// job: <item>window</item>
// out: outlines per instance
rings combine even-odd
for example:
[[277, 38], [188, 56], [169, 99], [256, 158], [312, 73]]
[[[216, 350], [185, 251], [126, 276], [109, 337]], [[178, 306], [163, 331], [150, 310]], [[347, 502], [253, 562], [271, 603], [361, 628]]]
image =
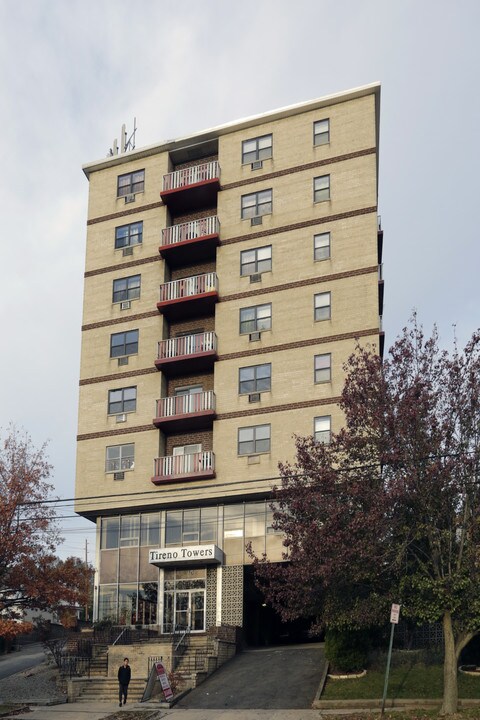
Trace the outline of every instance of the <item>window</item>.
[[115, 230], [115, 249], [119, 249], [130, 246], [142, 243], [143, 233], [143, 221], [134, 223], [118, 227]]
[[132, 330], [126, 332], [111, 334], [110, 353], [110, 357], [112, 358], [134, 354], [138, 352], [138, 342], [139, 330]]
[[269, 189], [246, 195], [241, 196], [241, 218], [244, 219], [260, 216], [272, 213], [272, 190]]
[[330, 175], [325, 175], [314, 178], [314, 202], [318, 202], [328, 200], [330, 199]]
[[316, 417], [314, 420], [314, 438], [315, 442], [323, 444], [329, 444], [331, 436], [331, 416], [323, 416], [321, 417]]
[[331, 353], [326, 354], [316, 355], [314, 358], [314, 379], [315, 383], [331, 382]]
[[239, 393], [242, 394], [269, 391], [271, 388], [271, 363], [258, 365], [241, 368], [239, 370]]
[[159, 546], [160, 542], [160, 515], [157, 511], [156, 513], [141, 514], [141, 545]]
[[107, 549], [118, 548], [119, 537], [120, 517], [114, 517], [112, 518], [101, 518], [101, 549]]
[[272, 318], [271, 303], [267, 304], [259, 305], [240, 309], [240, 333], [242, 334], [262, 331], [271, 329]]
[[106, 473], [116, 472], [133, 469], [134, 465], [134, 443], [121, 445], [106, 447]]
[[329, 119], [325, 119], [314, 122], [313, 126], [314, 138], [314, 146], [328, 144], [330, 140], [329, 131]]
[[165, 545], [171, 545], [204, 542], [216, 542], [217, 536], [217, 507], [206, 507], [208, 508], [173, 511], [166, 512], [166, 530]]
[[270, 452], [270, 442], [271, 426], [269, 425], [262, 425], [249, 427], [239, 428], [238, 433], [238, 455], [248, 455], [260, 453]]
[[110, 390], [108, 394], [108, 414], [118, 414], [130, 412], [134, 412], [136, 409], [136, 399], [137, 387], [129, 387], [117, 390]]
[[317, 261], [325, 260], [330, 258], [330, 233], [329, 232], [325, 233], [319, 234], [314, 235], [314, 260]]
[[260, 160], [267, 159], [272, 157], [272, 134], [262, 136], [241, 142], [242, 144], [242, 164], [251, 163]]
[[123, 302], [122, 301], [135, 299], [140, 297], [141, 275], [134, 275], [126, 278], [118, 279], [113, 281], [113, 303]]
[[139, 545], [139, 541], [140, 519], [138, 515], [136, 516], [121, 516], [120, 533], [120, 547], [137, 546]]
[[329, 292], [323, 293], [315, 294], [314, 299], [314, 317], [315, 321], [327, 320], [331, 318], [331, 293]]
[[118, 176], [117, 181], [117, 197], [121, 197], [126, 195], [144, 191], [144, 185], [145, 171], [143, 170], [133, 172]]
[[264, 247], [242, 251], [240, 255], [241, 269], [241, 276], [246, 276], [257, 273], [271, 271], [272, 267], [272, 246], [266, 246]]

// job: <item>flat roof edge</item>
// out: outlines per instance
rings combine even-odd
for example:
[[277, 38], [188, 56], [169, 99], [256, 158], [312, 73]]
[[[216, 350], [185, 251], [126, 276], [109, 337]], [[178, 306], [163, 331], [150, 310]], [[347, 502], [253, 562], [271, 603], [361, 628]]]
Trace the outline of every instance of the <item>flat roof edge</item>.
[[[233, 121], [186, 136], [161, 142], [131, 151], [84, 164], [81, 168], [88, 179], [93, 172], [143, 158], [173, 149], [204, 142], [236, 130], [250, 127], [265, 121], [272, 121], [292, 115], [298, 114], [333, 104], [344, 102], [372, 94], [376, 95], [376, 105], [379, 109], [381, 82], [375, 82], [360, 87], [308, 101], [294, 104], [263, 113]], [[378, 136], [379, 112], [376, 112], [377, 134]]]

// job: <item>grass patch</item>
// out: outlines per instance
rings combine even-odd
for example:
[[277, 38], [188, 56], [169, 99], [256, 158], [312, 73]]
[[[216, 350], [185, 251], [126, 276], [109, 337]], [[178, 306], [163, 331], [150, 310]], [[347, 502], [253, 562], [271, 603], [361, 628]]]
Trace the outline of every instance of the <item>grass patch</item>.
[[[405, 665], [391, 668], [387, 695], [389, 699], [423, 698], [430, 699], [441, 699], [443, 694], [443, 668], [439, 666], [427, 666], [418, 663], [410, 665]], [[384, 671], [374, 668], [368, 670], [367, 675], [361, 678], [348, 680], [327, 680], [321, 700], [357, 699], [381, 699], [383, 694], [384, 678]], [[467, 699], [480, 699], [480, 678], [459, 674], [458, 679], [459, 697]], [[479, 717], [479, 709], [475, 717]]]

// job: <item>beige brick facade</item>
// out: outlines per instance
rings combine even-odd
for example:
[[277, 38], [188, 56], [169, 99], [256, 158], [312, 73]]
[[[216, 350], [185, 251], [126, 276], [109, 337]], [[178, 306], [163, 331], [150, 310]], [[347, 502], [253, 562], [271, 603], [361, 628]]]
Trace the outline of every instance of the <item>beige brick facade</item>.
[[[278, 477], [278, 462], [294, 460], [294, 436], [315, 433], [315, 418], [328, 418], [333, 432], [344, 422], [338, 404], [343, 384], [343, 366], [358, 341], [380, 347], [383, 286], [379, 285], [381, 238], [377, 224], [379, 85], [374, 85], [235, 123], [183, 139], [119, 155], [85, 166], [89, 190], [80, 384], [76, 496], [78, 512], [98, 521], [98, 614], [128, 623], [141, 617], [162, 626], [178, 620], [176, 578], [183, 578], [189, 563], [159, 569], [148, 562], [148, 549], [214, 543], [223, 553], [223, 568], [208, 570], [216, 585], [206, 592], [217, 594], [217, 622], [227, 617], [241, 623], [241, 608], [227, 609], [228, 583], [235, 581], [243, 594], [242, 566], [251, 562], [244, 548], [248, 540], [274, 560], [282, 558], [281, 536], [271, 530], [270, 493]], [[271, 135], [272, 154], [258, 166], [242, 161], [242, 142]], [[242, 197], [271, 190], [271, 212], [242, 219]], [[137, 192], [117, 196], [120, 176], [130, 175], [143, 183]], [[218, 246], [201, 228], [204, 217], [219, 220]], [[314, 122], [328, 120], [328, 141], [314, 145]], [[259, 273], [251, 271], [252, 250], [272, 259]], [[315, 373], [315, 356], [328, 357], [329, 375]], [[271, 386], [257, 386], [244, 380], [267, 372]], [[330, 190], [315, 199], [314, 181], [321, 177]], [[330, 251], [314, 252], [314, 237], [329, 245]], [[126, 611], [124, 597], [135, 598], [135, 616]], [[114, 400], [125, 396], [136, 400], [124, 410]], [[174, 171], [173, 185], [164, 185], [164, 174]], [[189, 616], [193, 629], [200, 629], [201, 619]]]

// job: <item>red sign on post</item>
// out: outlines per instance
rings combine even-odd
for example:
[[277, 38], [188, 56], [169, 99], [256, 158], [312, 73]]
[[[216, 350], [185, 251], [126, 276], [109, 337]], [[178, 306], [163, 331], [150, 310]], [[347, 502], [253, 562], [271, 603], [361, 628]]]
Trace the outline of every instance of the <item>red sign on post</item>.
[[161, 686], [164, 696], [167, 701], [173, 697], [173, 693], [170, 684], [166, 670], [164, 666], [161, 662], [156, 662], [155, 665], [158, 680], [160, 681]]
[[400, 607], [402, 607], [398, 604], [392, 604], [391, 609], [390, 622], [394, 624], [399, 624]]

